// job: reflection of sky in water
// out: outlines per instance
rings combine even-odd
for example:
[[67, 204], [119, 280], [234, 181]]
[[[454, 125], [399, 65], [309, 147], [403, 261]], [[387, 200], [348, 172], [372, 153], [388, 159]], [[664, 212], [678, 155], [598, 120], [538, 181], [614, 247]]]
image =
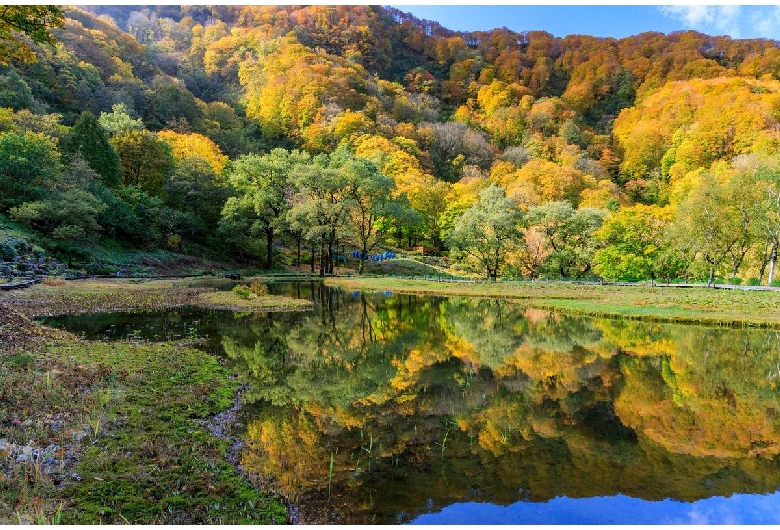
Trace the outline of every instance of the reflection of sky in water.
[[711, 524], [780, 524], [780, 493], [766, 495], [753, 495], [739, 494], [728, 497], [714, 497], [690, 503], [671, 500], [647, 501], [622, 495], [581, 499], [558, 497], [545, 503], [519, 502], [506, 507], [485, 503], [457, 503], [444, 508], [442, 512], [420, 515], [411, 524], [458, 524], [462, 525], [485, 524]]

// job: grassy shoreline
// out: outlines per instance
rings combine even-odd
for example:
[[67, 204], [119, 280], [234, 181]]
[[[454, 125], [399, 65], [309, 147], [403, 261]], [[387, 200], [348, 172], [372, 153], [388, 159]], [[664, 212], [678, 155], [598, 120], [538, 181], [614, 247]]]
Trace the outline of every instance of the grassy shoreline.
[[246, 302], [231, 293], [216, 292], [213, 288], [196, 288], [182, 286], [181, 280], [172, 279], [154, 280], [103, 279], [69, 281], [57, 280], [14, 291], [0, 292], [0, 304], [13, 308], [29, 317], [56, 316], [96, 312], [147, 310], [162, 310], [185, 306], [195, 306], [210, 309], [222, 309], [266, 311], [280, 311], [305, 310], [311, 308], [311, 302], [283, 296], [266, 295]]
[[[42, 523], [195, 524], [279, 524], [287, 522], [286, 509], [280, 501], [256, 490], [240, 476], [228, 459], [229, 440], [213, 434], [214, 417], [233, 406], [239, 385], [231, 373], [214, 358], [185, 341], [174, 343], [104, 342], [82, 340], [72, 334], [40, 326], [27, 317], [100, 311], [165, 309], [198, 302], [205, 290], [176, 287], [173, 282], [87, 281], [38, 286], [0, 294], [0, 486], [0, 524]], [[273, 309], [287, 309], [289, 298], [269, 297]]]
[[325, 284], [349, 290], [390, 291], [399, 293], [483, 297], [511, 299], [535, 308], [590, 316], [737, 327], [780, 327], [780, 293], [768, 291], [745, 291], [723, 290], [699, 287], [681, 289], [675, 288], [643, 286], [609, 286], [568, 284], [552, 282], [520, 283], [448, 283], [424, 280], [352, 277], [326, 279]]

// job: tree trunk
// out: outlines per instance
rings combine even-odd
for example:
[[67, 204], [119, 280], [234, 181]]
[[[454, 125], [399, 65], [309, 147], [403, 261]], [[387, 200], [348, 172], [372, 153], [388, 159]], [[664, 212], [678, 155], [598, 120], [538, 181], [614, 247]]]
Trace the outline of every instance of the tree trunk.
[[771, 285], [774, 279], [775, 263], [776, 265], [778, 245], [777, 241], [773, 242], [772, 251], [770, 259], [770, 267], [768, 279], [768, 285]]
[[273, 229], [269, 227], [266, 231], [267, 244], [266, 251], [267, 255], [266, 256], [266, 269], [272, 269], [273, 245]]
[[324, 244], [321, 240], [320, 245], [320, 252], [319, 257], [320, 265], [319, 276], [322, 277], [324, 276], [325, 268], [324, 259], [324, 255], [323, 248]]
[[301, 241], [299, 238], [297, 241], [297, 257], [296, 266], [299, 267], [300, 267], [301, 245]]
[[768, 266], [770, 252], [769, 247], [766, 247], [763, 253], [761, 262], [761, 266], [759, 270], [759, 274], [758, 279], [759, 279], [759, 283], [763, 283], [764, 273], [765, 275], [767, 264]]
[[710, 268], [710, 272], [707, 286], [709, 287], [713, 285], [714, 277], [714, 266], [711, 266]]
[[328, 244], [328, 259], [327, 264], [328, 272], [329, 274], [333, 274], [333, 241], [329, 239]]
[[367, 247], [366, 242], [363, 242], [362, 246], [362, 250], [360, 258], [359, 270], [359, 274], [363, 275], [364, 271], [365, 257], [367, 253]]
[[312, 243], [311, 246], [311, 273], [313, 274], [315, 271], [315, 254], [316, 248], [314, 243]]

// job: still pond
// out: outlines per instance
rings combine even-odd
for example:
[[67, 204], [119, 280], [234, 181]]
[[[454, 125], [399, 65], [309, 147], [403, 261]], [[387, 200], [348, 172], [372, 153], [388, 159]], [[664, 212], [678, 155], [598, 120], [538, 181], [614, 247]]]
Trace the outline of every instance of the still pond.
[[206, 348], [225, 359], [248, 385], [236, 435], [244, 441], [239, 464], [258, 486], [280, 492], [295, 506], [293, 520], [306, 523], [539, 524], [780, 524], [780, 332], [676, 325], [566, 316], [502, 300], [343, 292], [314, 283], [270, 284], [271, 293], [313, 299], [314, 310], [297, 313], [241, 313], [196, 309], [51, 318], [43, 322], [97, 339], [179, 340], [183, 337], [207, 338]]

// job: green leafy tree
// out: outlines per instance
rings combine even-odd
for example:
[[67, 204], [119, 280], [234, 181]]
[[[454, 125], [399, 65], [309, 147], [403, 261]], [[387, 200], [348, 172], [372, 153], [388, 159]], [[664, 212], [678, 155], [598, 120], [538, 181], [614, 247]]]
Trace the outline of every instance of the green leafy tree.
[[106, 235], [127, 241], [141, 248], [153, 250], [157, 247], [161, 239], [161, 234], [159, 230], [159, 213], [164, 204], [161, 198], [150, 194], [135, 186], [121, 186], [117, 188], [100, 187], [96, 190], [96, 194], [107, 206], [98, 219]]
[[67, 240], [82, 240], [99, 232], [101, 228], [97, 220], [98, 216], [107, 206], [88, 191], [76, 189], [70, 189], [63, 192], [57, 192], [43, 200], [24, 203], [10, 209], [11, 217], [56, 239]]
[[119, 155], [109, 141], [105, 131], [91, 112], [83, 112], [72, 128], [69, 134], [65, 136], [61, 142], [62, 151], [72, 155], [78, 153], [87, 162], [89, 166], [101, 176], [103, 183], [110, 187], [118, 185], [121, 179]]
[[516, 247], [521, 237], [518, 226], [521, 219], [521, 212], [513, 201], [506, 197], [503, 189], [494, 184], [480, 192], [480, 199], [463, 213], [456, 221], [448, 239], [454, 259], [459, 259], [476, 269], [484, 271], [487, 277], [494, 281], [507, 261], [507, 254]]
[[390, 204], [395, 186], [394, 180], [383, 174], [373, 162], [364, 158], [355, 157], [351, 152], [343, 148], [332, 155], [331, 159], [334, 166], [345, 174], [346, 180], [346, 189], [345, 198], [348, 202], [352, 221], [351, 225], [361, 250], [359, 273], [362, 274], [364, 270], [365, 255], [374, 248], [386, 231], [386, 225], [380, 225], [379, 220], [390, 212]]
[[252, 237], [263, 233], [266, 240], [266, 268], [271, 268], [273, 264], [273, 243], [278, 231], [283, 228], [286, 213], [289, 207], [287, 196], [290, 190], [290, 175], [295, 165], [306, 163], [309, 159], [308, 154], [298, 151], [289, 152], [278, 147], [266, 155], [249, 154], [241, 157], [233, 163], [229, 176], [230, 183], [237, 192], [239, 196], [229, 198], [223, 210], [223, 219], [233, 227], [238, 229], [243, 224], [243, 233]]
[[166, 204], [183, 212], [190, 212], [201, 217], [208, 227], [215, 228], [220, 220], [222, 209], [231, 192], [230, 188], [220, 175], [216, 174], [211, 164], [202, 158], [195, 156], [190, 156], [179, 162], [166, 182], [165, 189]]
[[673, 211], [669, 208], [661, 208], [653, 206], [637, 205], [630, 208], [623, 208], [609, 215], [600, 229], [593, 236], [605, 246], [594, 254], [594, 271], [605, 278], [615, 280], [641, 280], [676, 275], [676, 271], [664, 270], [664, 251], [665, 243], [664, 236], [673, 219]]
[[433, 177], [426, 175], [421, 185], [409, 191], [407, 195], [412, 206], [423, 217], [425, 228], [425, 232], [434, 247], [438, 251], [442, 249], [441, 230], [441, 216], [448, 208], [447, 198], [451, 190], [451, 185], [445, 182], [440, 181]]
[[10, 108], [17, 110], [32, 107], [34, 101], [31, 89], [25, 80], [21, 78], [15, 69], [10, 67], [7, 74], [0, 76], [0, 107], [5, 108]]
[[379, 220], [379, 224], [382, 225], [382, 229], [388, 236], [388, 242], [391, 238], [396, 246], [412, 246], [412, 241], [418, 239], [424, 226], [424, 220], [421, 214], [411, 206], [410, 202], [406, 194], [401, 194], [394, 197], [392, 201], [388, 204], [386, 215]]
[[122, 180], [122, 184], [136, 186], [152, 194], [159, 195], [163, 193], [166, 179], [174, 167], [174, 159], [170, 147], [166, 142], [158, 140], [155, 134], [147, 131], [131, 130], [112, 137], [111, 143], [117, 151], [120, 157]]
[[761, 222], [762, 202], [763, 197], [759, 186], [757, 186], [756, 175], [751, 171], [737, 170], [726, 183], [724, 195], [734, 231], [735, 242], [729, 251], [728, 257], [731, 264], [731, 277], [735, 278], [747, 255], [762, 238]]
[[728, 207], [726, 186], [717, 175], [704, 170], [700, 176], [700, 185], [694, 188], [682, 203], [678, 206], [674, 229], [678, 234], [682, 232], [687, 236], [679, 238], [680, 244], [695, 249], [699, 258], [704, 261], [708, 270], [708, 285], [712, 284], [717, 269], [724, 261], [737, 243], [739, 238], [739, 220]]
[[40, 199], [55, 180], [61, 165], [61, 156], [57, 148], [56, 141], [50, 137], [43, 134], [29, 132], [22, 134], [11, 132], [0, 134], [0, 204], [5, 208], [27, 201]]
[[[349, 208], [346, 200], [347, 180], [345, 173], [339, 169], [339, 160], [332, 161], [328, 155], [318, 155], [307, 164], [299, 164], [293, 171], [293, 181], [297, 190], [290, 213], [290, 218], [309, 228], [307, 235], [307, 240], [320, 242], [320, 275], [333, 272], [333, 251], [339, 237], [344, 236], [344, 229], [349, 219]], [[327, 246], [327, 252], [322, 248]]]
[[113, 104], [111, 113], [101, 112], [100, 116], [98, 120], [101, 126], [112, 136], [118, 135], [126, 132], [140, 130], [144, 130], [144, 125], [141, 119], [135, 119], [131, 117], [128, 107], [123, 103]]
[[546, 256], [542, 271], [564, 277], [582, 277], [591, 270], [593, 256], [596, 249], [593, 234], [601, 225], [606, 212], [592, 208], [577, 210], [567, 201], [547, 203], [530, 209], [526, 217], [529, 225], [545, 238], [550, 253]]
[[151, 125], [156, 120], [161, 126], [174, 121], [186, 120], [187, 124], [198, 127], [203, 119], [203, 111], [197, 100], [189, 91], [174, 84], [169, 84], [162, 86], [156, 86], [150, 99], [148, 108], [149, 114], [145, 115]]
[[28, 132], [39, 133], [50, 137], [54, 139], [61, 139], [69, 132], [69, 128], [61, 124], [62, 115], [56, 113], [52, 114], [36, 114], [27, 109], [23, 109], [18, 111], [5, 114], [5, 110], [2, 111], [1, 128], [10, 132], [15, 132], [22, 134]]
[[774, 279], [780, 241], [780, 159], [776, 156], [760, 158], [755, 155], [742, 155], [733, 161], [738, 170], [751, 174], [755, 180], [755, 188], [760, 194], [760, 201], [757, 206], [758, 213], [755, 220], [759, 239], [763, 244], [764, 249], [760, 271], [761, 278], [769, 265], [768, 284], [771, 284]]

